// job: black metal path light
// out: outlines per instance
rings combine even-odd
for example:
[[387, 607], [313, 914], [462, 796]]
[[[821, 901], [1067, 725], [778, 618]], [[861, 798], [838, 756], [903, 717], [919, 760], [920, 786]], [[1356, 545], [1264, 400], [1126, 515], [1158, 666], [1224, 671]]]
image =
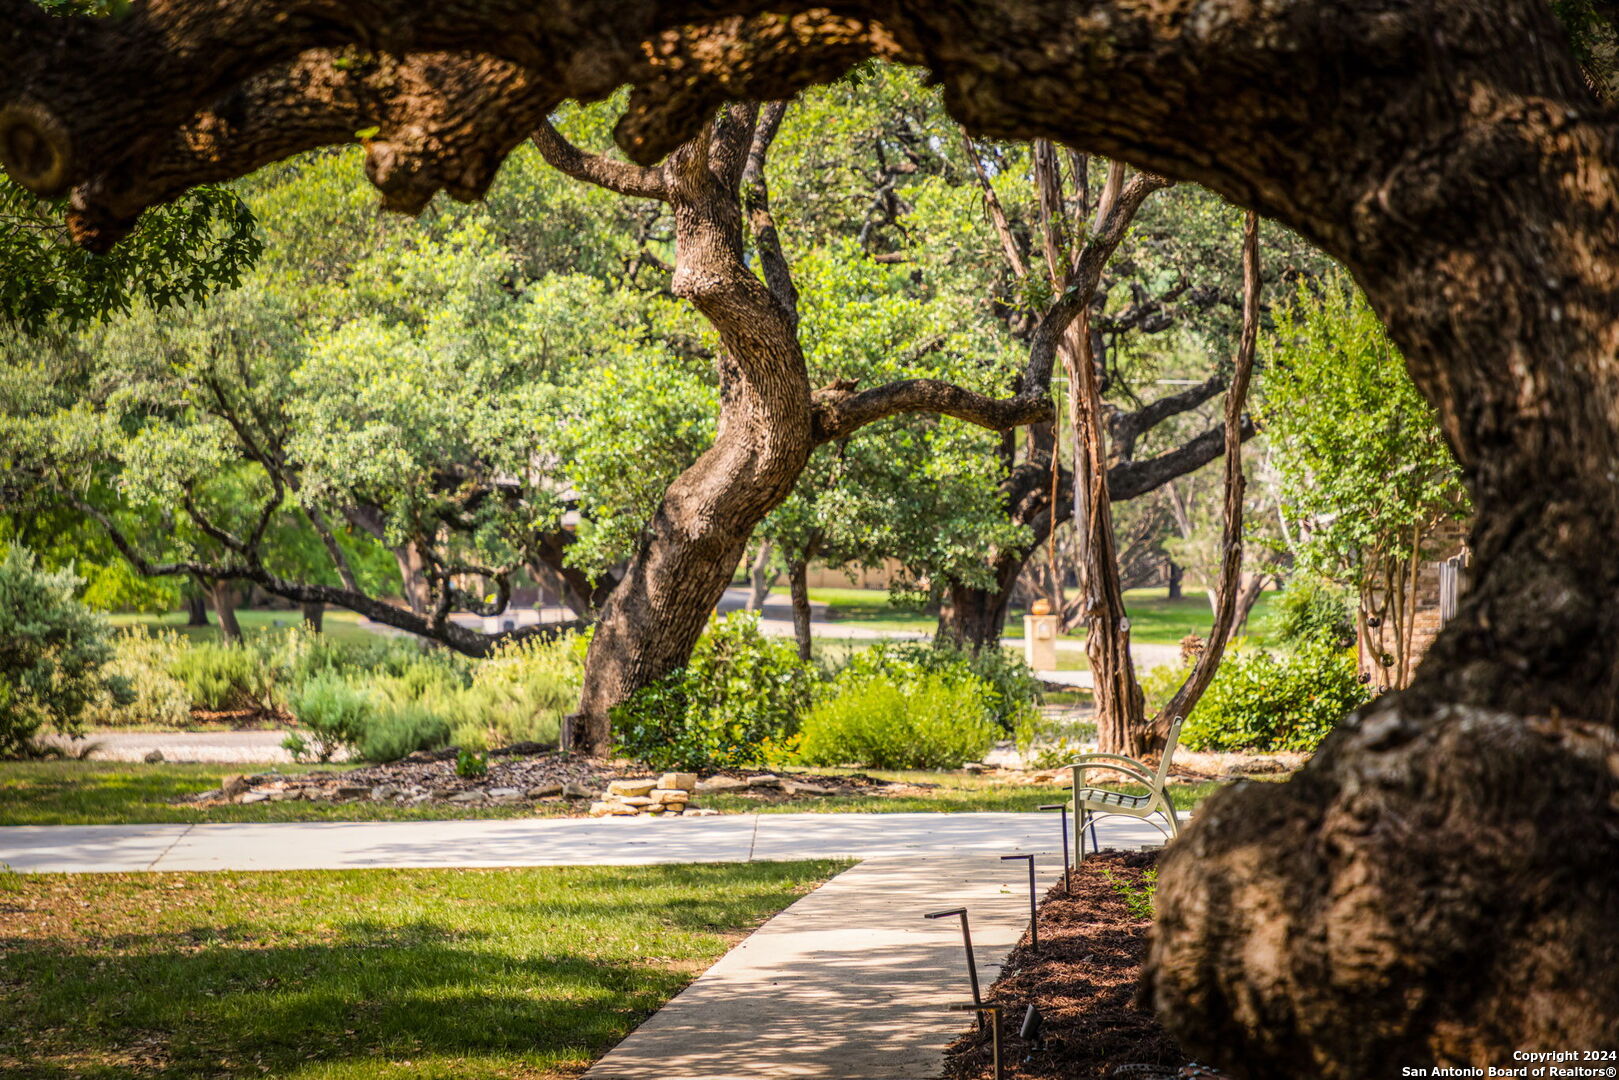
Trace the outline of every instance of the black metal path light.
[[1031, 950], [1039, 951], [1037, 919], [1037, 890], [1034, 854], [1023, 854], [1006, 855], [1001, 857], [1002, 861], [1017, 860], [1028, 860], [1029, 882], [1029, 894]]
[[1060, 814], [1063, 862], [1063, 883], [1065, 895], [1071, 895], [1070, 878], [1070, 862], [1067, 814], [1068, 807], [1067, 803], [1041, 805], [1037, 808], [1041, 811], [1058, 810]]
[[[972, 995], [975, 1006], [982, 1005], [982, 1001], [972, 942], [970, 934], [968, 911], [965, 906], [927, 913], [923, 917], [927, 919], [937, 919], [952, 916], [959, 916], [963, 938]], [[983, 1019], [981, 1014], [978, 1018], [980, 1029], [983, 1024]]]

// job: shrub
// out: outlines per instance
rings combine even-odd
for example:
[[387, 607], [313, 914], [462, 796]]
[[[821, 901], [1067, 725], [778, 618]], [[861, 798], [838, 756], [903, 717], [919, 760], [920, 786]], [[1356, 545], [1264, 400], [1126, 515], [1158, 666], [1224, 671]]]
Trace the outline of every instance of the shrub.
[[712, 623], [709, 631], [698, 643], [687, 666], [644, 688], [611, 712], [620, 751], [655, 768], [699, 769], [721, 767], [755, 767], [779, 764], [790, 745], [797, 724], [812, 695], [813, 669], [799, 658], [792, 642], [764, 637], [758, 630], [756, 614], [737, 612]]
[[351, 685], [340, 675], [329, 673], [310, 678], [289, 696], [288, 703], [293, 714], [309, 731], [309, 739], [290, 737], [283, 745], [297, 756], [303, 755], [289, 743], [294, 743], [322, 762], [329, 761], [339, 749], [356, 749], [361, 745], [371, 725], [375, 710], [371, 695]]
[[583, 680], [585, 652], [590, 638], [585, 634], [577, 634], [547, 642], [533, 639], [503, 644], [493, 656], [479, 662], [473, 671], [471, 687], [462, 697], [461, 726], [481, 726], [490, 745], [507, 745], [518, 742], [556, 743], [559, 737], [562, 718], [576, 707]]
[[983, 685], [986, 707], [995, 721], [1007, 732], [1014, 733], [1031, 723], [1038, 714], [1040, 683], [1023, 659], [1002, 649], [984, 649], [975, 653], [950, 643], [892, 642], [880, 644], [853, 655], [843, 669], [859, 677], [881, 674], [901, 682], [909, 681], [922, 674], [935, 673], [954, 678], [977, 678]]
[[851, 764], [882, 768], [954, 768], [982, 757], [1000, 732], [987, 701], [991, 692], [982, 679], [930, 672], [902, 682], [888, 676], [844, 672], [835, 683], [836, 690], [814, 706], [803, 720], [797, 757], [806, 764], [825, 766]]
[[462, 747], [458, 753], [456, 761], [456, 773], [459, 777], [473, 779], [484, 777], [488, 773], [487, 756]]
[[245, 644], [193, 643], [177, 655], [169, 673], [184, 685], [194, 707], [210, 711], [241, 711], [270, 712], [276, 709], [275, 685], [277, 673], [260, 648]]
[[113, 635], [114, 656], [104, 670], [124, 680], [128, 688], [128, 701], [109, 693], [101, 695], [82, 715], [90, 725], [110, 727], [136, 725], [181, 727], [191, 720], [190, 696], [185, 685], [170, 673], [185, 645], [180, 635], [171, 631], [151, 633], [135, 628]]
[[1355, 635], [1354, 617], [1347, 590], [1317, 577], [1300, 577], [1278, 594], [1264, 629], [1268, 635], [1288, 646], [1297, 648], [1314, 644], [1345, 648], [1353, 646]]
[[389, 707], [376, 713], [369, 719], [355, 749], [359, 757], [372, 762], [394, 761], [418, 750], [431, 749], [448, 745], [451, 735], [450, 725], [443, 718], [421, 703], [408, 703]]
[[1278, 656], [1263, 650], [1238, 648], [1228, 653], [1212, 682], [1183, 727], [1182, 740], [1189, 749], [1219, 751], [1312, 751], [1344, 715], [1366, 701], [1369, 695], [1357, 678], [1353, 654], [1332, 645], [1317, 643]]
[[111, 695], [116, 702], [127, 702], [132, 696], [125, 680], [105, 669], [115, 655], [107, 621], [74, 597], [80, 581], [69, 569], [50, 573], [37, 567], [32, 551], [12, 546], [0, 561], [0, 757], [25, 752], [40, 728], [48, 724], [64, 734], [76, 735], [81, 729], [83, 711], [99, 699]]

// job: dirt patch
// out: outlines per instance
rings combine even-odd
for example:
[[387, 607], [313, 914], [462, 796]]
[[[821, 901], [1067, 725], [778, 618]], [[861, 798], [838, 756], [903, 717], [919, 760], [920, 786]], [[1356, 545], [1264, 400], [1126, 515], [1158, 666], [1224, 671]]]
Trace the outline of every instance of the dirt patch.
[[[1156, 874], [1158, 851], [1106, 852], [1091, 856], [1072, 876], [1070, 897], [1059, 884], [1048, 893], [1039, 910], [1039, 952], [1030, 949], [1027, 935], [1014, 950], [985, 1000], [1003, 1004], [1002, 1049], [1004, 1076], [1027, 1080], [1099, 1080], [1116, 1077], [1143, 1080], [1219, 1076], [1190, 1064], [1151, 1012], [1137, 1005], [1136, 996], [1150, 925], [1150, 896]], [[973, 1029], [952, 1043], [947, 1052], [947, 1075], [954, 1080], [989, 1080], [993, 1077], [990, 1035]], [[1044, 1019], [1040, 1040], [1027, 1042], [1018, 1035], [1027, 1008], [1032, 1002]]]

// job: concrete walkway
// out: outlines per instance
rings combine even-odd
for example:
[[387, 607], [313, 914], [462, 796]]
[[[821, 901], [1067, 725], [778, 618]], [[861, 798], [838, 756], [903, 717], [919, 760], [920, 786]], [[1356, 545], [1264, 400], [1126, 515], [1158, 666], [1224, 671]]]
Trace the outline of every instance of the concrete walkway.
[[[950, 1010], [951, 1004], [971, 1001], [959, 919], [923, 920], [925, 912], [967, 905], [981, 984], [986, 993], [1028, 922], [1027, 865], [986, 855], [943, 859], [873, 859], [847, 871], [777, 915], [639, 1027], [584, 1075], [586, 1080], [779, 1080], [816, 1077], [826, 1080], [931, 1080], [942, 1075], [944, 1047], [971, 1023], [970, 1015]], [[1060, 878], [1060, 856], [1036, 860], [1041, 892]]]
[[[16, 872], [82, 872], [337, 869], [369, 867], [479, 867], [541, 865], [637, 865], [680, 862], [731, 862], [825, 858], [947, 857], [1059, 849], [1059, 825], [1056, 813], [935, 813], [757, 814], [691, 818], [520, 819], [390, 822], [161, 825], [0, 826], [0, 861]], [[1118, 846], [1155, 842], [1161, 837], [1149, 824], [1111, 818], [1100, 825], [1101, 842]]]

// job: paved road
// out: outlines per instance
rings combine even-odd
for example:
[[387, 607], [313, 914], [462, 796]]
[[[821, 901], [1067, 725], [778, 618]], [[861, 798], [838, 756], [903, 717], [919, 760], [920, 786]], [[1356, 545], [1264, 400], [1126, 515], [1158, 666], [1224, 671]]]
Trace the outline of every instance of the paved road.
[[[88, 742], [96, 746], [90, 756], [93, 760], [141, 762], [154, 750], [160, 751], [168, 762], [257, 763], [285, 763], [294, 760], [280, 744], [288, 732], [279, 730], [245, 731], [148, 733], [98, 732], [83, 740], [66, 740], [56, 736], [50, 737], [76, 752]], [[345, 754], [339, 751], [338, 760]]]
[[[19, 872], [92, 872], [333, 869], [372, 867], [479, 867], [535, 865], [627, 865], [688, 862], [732, 862], [840, 857], [858, 859], [1059, 850], [1058, 815], [1037, 813], [765, 814], [692, 818], [521, 819], [402, 822], [44, 826], [0, 826], [0, 862]], [[1133, 845], [1160, 839], [1152, 826], [1114, 818], [1100, 824], [1102, 844]]]

